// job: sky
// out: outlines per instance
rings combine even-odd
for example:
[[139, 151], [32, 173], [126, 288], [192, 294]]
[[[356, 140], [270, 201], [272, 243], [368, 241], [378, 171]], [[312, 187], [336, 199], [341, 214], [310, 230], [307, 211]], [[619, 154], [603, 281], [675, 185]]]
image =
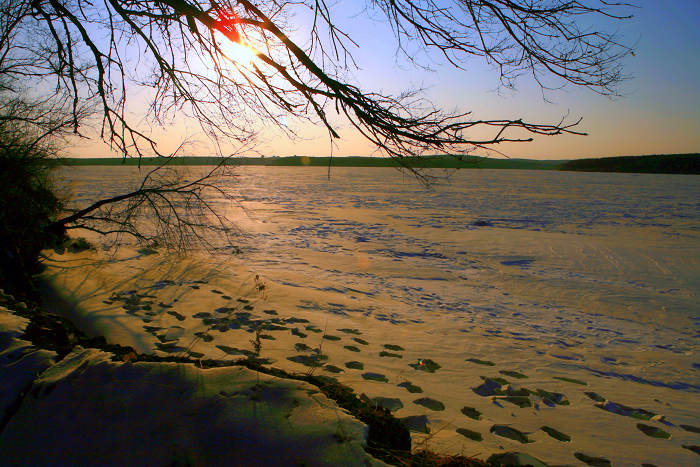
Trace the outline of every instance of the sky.
[[[493, 148], [499, 152], [476, 152], [481, 155], [550, 159], [700, 152], [700, 29], [696, 24], [700, 14], [700, 0], [638, 0], [633, 19], [613, 25], [634, 48], [634, 55], [624, 61], [625, 71], [631, 78], [620, 86], [621, 97], [611, 98], [599, 95], [587, 89], [569, 87], [543, 95], [541, 89], [530, 79], [523, 77], [516, 84], [516, 90], [499, 89], [497, 72], [476, 57], [465, 63], [465, 70], [458, 70], [427, 57], [424, 62], [431, 65], [431, 72], [415, 68], [395, 56], [395, 43], [384, 25], [376, 21], [361, 19], [354, 15], [359, 8], [355, 2], [343, 2], [337, 11], [346, 30], [360, 46], [352, 52], [360, 68], [351, 73], [361, 88], [396, 93], [409, 88], [426, 88], [426, 97], [445, 110], [472, 111], [475, 119], [501, 118], [526, 120], [541, 123], [555, 123], [565, 116], [570, 120], [583, 119], [578, 129], [587, 132], [589, 136], [571, 136], [537, 137], [531, 143], [509, 143]], [[340, 124], [341, 139], [331, 142], [325, 129], [313, 125], [289, 122], [301, 137], [293, 141], [275, 130], [263, 131], [260, 143], [249, 155], [284, 156], [292, 155], [323, 156], [376, 155], [375, 149], [346, 125]], [[172, 127], [156, 134], [163, 150], [167, 151], [185, 135], [198, 139], [198, 129], [193, 122], [175, 121]], [[119, 156], [103, 144], [93, 140], [79, 142], [68, 152], [68, 156], [89, 157]], [[211, 151], [205, 142], [187, 148], [186, 155], [210, 155]]]

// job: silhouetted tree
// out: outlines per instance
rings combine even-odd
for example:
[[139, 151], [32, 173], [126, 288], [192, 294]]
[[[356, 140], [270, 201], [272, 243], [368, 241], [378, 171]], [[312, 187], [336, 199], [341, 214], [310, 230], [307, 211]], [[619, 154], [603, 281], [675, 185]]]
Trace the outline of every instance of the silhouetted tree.
[[37, 258], [40, 250], [63, 239], [61, 233], [49, 233], [46, 228], [56, 220], [62, 208], [62, 201], [55, 195], [48, 172], [56, 153], [56, 139], [70, 122], [71, 116], [60, 109], [60, 103], [50, 103], [39, 101], [24, 101], [18, 98], [0, 99], [0, 284], [11, 290], [24, 289], [30, 281], [29, 276], [37, 270]]

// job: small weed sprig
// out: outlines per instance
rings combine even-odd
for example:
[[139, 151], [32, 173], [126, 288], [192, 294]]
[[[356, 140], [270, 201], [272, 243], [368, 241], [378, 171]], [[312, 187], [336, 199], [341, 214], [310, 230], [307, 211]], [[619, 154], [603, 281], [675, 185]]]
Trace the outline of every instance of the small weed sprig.
[[312, 377], [314, 374], [317, 368], [321, 366], [321, 361], [323, 357], [322, 349], [326, 334], [328, 322], [327, 318], [326, 320], [323, 332], [321, 335], [321, 338], [318, 347], [314, 348], [310, 350], [311, 357], [314, 361], [314, 365], [310, 366], [306, 373], [306, 377]]
[[263, 329], [263, 323], [258, 323], [255, 328], [255, 334], [254, 338], [250, 340], [251, 345], [252, 343], [254, 353], [256, 358], [259, 358], [262, 348], [262, 344], [260, 336]]

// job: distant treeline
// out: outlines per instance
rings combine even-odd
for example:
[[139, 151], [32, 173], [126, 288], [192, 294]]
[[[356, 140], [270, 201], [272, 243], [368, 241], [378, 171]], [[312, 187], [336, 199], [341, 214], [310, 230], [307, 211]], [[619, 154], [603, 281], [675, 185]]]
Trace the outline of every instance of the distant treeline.
[[[564, 161], [555, 161], [520, 159], [498, 159], [476, 156], [425, 156], [413, 158], [404, 158], [403, 162], [410, 167], [421, 168], [464, 168], [540, 170], [557, 170]], [[289, 166], [354, 167], [397, 167], [401, 165], [396, 159], [377, 157], [321, 157], [290, 156], [286, 157], [242, 157], [228, 158], [224, 160], [224, 165]], [[78, 166], [92, 165], [113, 166], [120, 165], [135, 166], [139, 164], [147, 166], [160, 165], [165, 162], [165, 158], [144, 157], [139, 160], [134, 158], [125, 159], [119, 158], [66, 158], [61, 161], [63, 165]], [[169, 160], [168, 165], [183, 165], [187, 166], [206, 165], [218, 165], [223, 158], [213, 157], [182, 156]]]
[[664, 155], [630, 156], [571, 160], [561, 165], [560, 170], [596, 172], [617, 172], [640, 173], [693, 174], [700, 174], [700, 154]]
[[[680, 155], [659, 155], [612, 157], [592, 159], [564, 160], [504, 159], [475, 156], [456, 156], [442, 155], [404, 158], [403, 162], [410, 167], [421, 168], [499, 169], [542, 170], [555, 170], [603, 172], [659, 173], [700, 174], [700, 156], [696, 154], [682, 154]], [[312, 157], [300, 156], [274, 157], [235, 157], [223, 159], [224, 165], [287, 166], [354, 167], [400, 167], [399, 161], [391, 158], [375, 157]], [[104, 166], [115, 166], [119, 165], [134, 166], [138, 165], [151, 166], [164, 164], [166, 158], [144, 157], [139, 160], [135, 158], [66, 158], [61, 160], [61, 164], [73, 166], [97, 165]], [[170, 159], [167, 164], [180, 166], [216, 165], [222, 162], [222, 157], [212, 157], [184, 156]]]

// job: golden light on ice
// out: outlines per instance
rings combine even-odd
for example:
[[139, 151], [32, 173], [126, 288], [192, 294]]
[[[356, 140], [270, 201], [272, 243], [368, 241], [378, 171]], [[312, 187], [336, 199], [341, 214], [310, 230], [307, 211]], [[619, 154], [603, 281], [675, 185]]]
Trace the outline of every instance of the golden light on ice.
[[363, 270], [367, 270], [371, 268], [371, 263], [370, 259], [368, 255], [363, 253], [359, 253], [356, 255], [356, 259], [357, 265], [358, 267]]

